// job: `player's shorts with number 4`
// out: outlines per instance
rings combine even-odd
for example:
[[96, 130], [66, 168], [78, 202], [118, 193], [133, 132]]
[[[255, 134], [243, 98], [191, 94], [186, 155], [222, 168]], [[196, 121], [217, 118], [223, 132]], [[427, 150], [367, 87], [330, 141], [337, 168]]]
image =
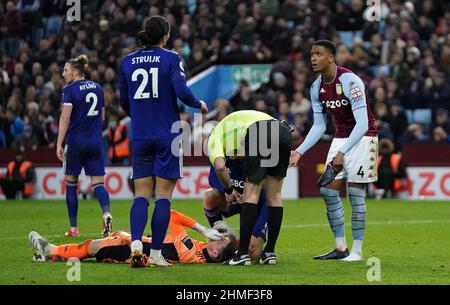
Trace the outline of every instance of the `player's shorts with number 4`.
[[[377, 171], [378, 141], [378, 137], [364, 136], [350, 151], [345, 154], [344, 167], [342, 171], [336, 176], [335, 180], [346, 179], [350, 182], [359, 183], [368, 183], [377, 181], [378, 176]], [[332, 142], [327, 156], [326, 163], [327, 165], [334, 158], [339, 150], [347, 140], [347, 138], [334, 138]]]

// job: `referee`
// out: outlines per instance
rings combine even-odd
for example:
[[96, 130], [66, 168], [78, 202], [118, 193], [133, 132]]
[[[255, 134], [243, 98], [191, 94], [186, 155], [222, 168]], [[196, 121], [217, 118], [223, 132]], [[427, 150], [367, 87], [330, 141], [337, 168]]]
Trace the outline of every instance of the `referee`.
[[257, 205], [262, 187], [264, 186], [269, 207], [268, 224], [268, 236], [266, 246], [260, 259], [259, 264], [277, 264], [277, 258], [275, 251], [275, 246], [281, 226], [283, 213], [283, 205], [281, 199], [281, 192], [283, 180], [286, 175], [289, 162], [292, 141], [291, 128], [286, 122], [278, 120], [263, 112], [245, 110], [232, 113], [224, 118], [213, 130], [208, 141], [209, 157], [217, 175], [226, 192], [226, 198], [229, 203], [240, 200], [240, 195], [232, 186], [229, 174], [226, 165], [225, 157], [236, 158], [244, 158], [246, 163], [245, 174], [247, 178], [244, 185], [240, 223], [240, 242], [239, 249], [235, 256], [226, 262], [227, 265], [251, 265], [251, 259], [248, 253], [250, 238], [258, 216]]

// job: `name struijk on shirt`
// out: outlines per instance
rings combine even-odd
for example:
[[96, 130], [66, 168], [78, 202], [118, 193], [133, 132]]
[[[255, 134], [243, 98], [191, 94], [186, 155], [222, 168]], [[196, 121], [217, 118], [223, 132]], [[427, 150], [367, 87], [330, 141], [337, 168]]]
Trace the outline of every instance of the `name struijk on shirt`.
[[155, 63], [155, 62], [159, 63], [160, 61], [160, 56], [139, 56], [141, 57], [132, 58], [132, 64], [147, 63]]

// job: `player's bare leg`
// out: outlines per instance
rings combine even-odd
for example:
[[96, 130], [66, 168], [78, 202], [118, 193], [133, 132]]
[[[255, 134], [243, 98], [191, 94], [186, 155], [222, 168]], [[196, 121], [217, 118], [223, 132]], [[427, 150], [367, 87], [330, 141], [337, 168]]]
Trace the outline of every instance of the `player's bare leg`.
[[275, 254], [275, 247], [281, 227], [283, 215], [283, 205], [281, 197], [281, 191], [284, 178], [281, 177], [267, 176], [265, 183], [265, 188], [269, 209], [267, 225], [268, 230], [267, 235], [267, 242], [260, 259], [260, 264], [277, 264], [277, 257]]
[[176, 185], [177, 179], [167, 179], [160, 177], [156, 177], [155, 194], [155, 206], [151, 221], [152, 233], [152, 245], [149, 258], [147, 264], [149, 266], [162, 266], [160, 267], [170, 266], [171, 264], [167, 262], [161, 254], [161, 250], [170, 220], [170, 209], [172, 193]]
[[106, 237], [112, 233], [112, 222], [113, 218], [110, 212], [110, 200], [109, 195], [104, 185], [104, 176], [91, 176], [91, 183], [94, 194], [100, 205], [102, 209], [103, 214], [102, 219], [103, 217], [101, 233], [102, 237]]
[[73, 175], [65, 174], [66, 188], [66, 205], [67, 205], [70, 224], [70, 230], [64, 234], [67, 237], [79, 237], [80, 235], [78, 228], [77, 222], [78, 204], [78, 195], [77, 191], [78, 187], [78, 175]]
[[325, 254], [313, 258], [317, 260], [336, 259], [343, 259], [349, 255], [345, 237], [345, 225], [344, 208], [340, 197], [339, 192], [346, 181], [345, 179], [338, 179], [323, 187], [320, 188], [320, 192], [324, 199], [326, 206], [327, 216], [335, 241], [335, 249]]
[[133, 205], [130, 211], [130, 217], [132, 240], [130, 248], [131, 250], [130, 263], [132, 267], [145, 267], [147, 259], [143, 252], [142, 238], [148, 219], [148, 211], [149, 203], [153, 190], [153, 177], [147, 177], [134, 180], [135, 190], [135, 196]]
[[366, 209], [365, 198], [366, 194], [365, 190], [366, 184], [356, 183], [352, 183], [348, 182], [348, 196], [351, 204], [352, 210], [352, 214], [351, 223], [353, 242], [352, 249], [349, 256], [343, 259], [345, 261], [359, 261], [363, 260], [362, 251], [362, 247], [363, 241], [366, 222]]
[[221, 210], [226, 210], [227, 206], [226, 198], [224, 193], [220, 192], [217, 188], [210, 188], [205, 192], [203, 202], [203, 206], [205, 215], [211, 227], [213, 226], [215, 222], [223, 219], [222, 216]]

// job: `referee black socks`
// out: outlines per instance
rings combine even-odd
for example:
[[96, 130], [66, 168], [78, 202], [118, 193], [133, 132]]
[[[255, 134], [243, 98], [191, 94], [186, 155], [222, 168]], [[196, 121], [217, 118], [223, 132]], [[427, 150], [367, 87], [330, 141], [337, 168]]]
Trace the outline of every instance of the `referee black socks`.
[[266, 248], [265, 246], [264, 252], [273, 253], [275, 252], [275, 246], [280, 230], [282, 222], [283, 214], [283, 207], [269, 207], [268, 220], [268, 234]]
[[242, 207], [240, 217], [240, 234], [239, 249], [238, 256], [248, 254], [248, 250], [251, 237], [253, 229], [257, 221], [258, 216], [257, 205], [252, 203], [242, 203]]

